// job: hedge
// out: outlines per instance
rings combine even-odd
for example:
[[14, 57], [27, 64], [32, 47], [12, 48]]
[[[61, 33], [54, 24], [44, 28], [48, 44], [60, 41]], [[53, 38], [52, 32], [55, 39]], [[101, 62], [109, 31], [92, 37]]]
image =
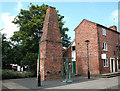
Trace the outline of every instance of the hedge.
[[6, 69], [2, 70], [2, 79], [10, 79], [23, 78], [33, 77], [34, 76], [33, 72], [20, 72], [12, 70], [11, 70]]

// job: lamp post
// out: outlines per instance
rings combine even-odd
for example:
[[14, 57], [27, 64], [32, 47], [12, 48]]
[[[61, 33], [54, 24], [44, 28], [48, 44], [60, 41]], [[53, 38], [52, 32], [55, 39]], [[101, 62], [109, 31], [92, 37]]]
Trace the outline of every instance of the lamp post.
[[120, 45], [118, 45], [116, 46], [118, 53], [118, 69], [120, 69]]
[[40, 30], [38, 30], [39, 43], [39, 63], [38, 76], [38, 86], [41, 86], [41, 80], [40, 67], [40, 40], [43, 32]]
[[87, 56], [88, 68], [88, 79], [90, 79], [90, 75], [89, 66], [89, 52], [88, 45], [90, 41], [89, 40], [85, 40], [85, 42], [87, 46]]

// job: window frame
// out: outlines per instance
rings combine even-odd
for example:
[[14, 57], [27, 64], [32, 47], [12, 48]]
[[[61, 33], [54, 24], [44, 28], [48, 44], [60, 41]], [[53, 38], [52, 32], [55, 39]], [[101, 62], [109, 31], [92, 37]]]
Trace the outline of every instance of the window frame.
[[109, 67], [108, 62], [108, 58], [104, 59], [103, 60], [103, 66], [105, 67]]
[[106, 36], [106, 29], [104, 28], [102, 28], [102, 35]]
[[72, 45], [72, 51], [75, 51], [76, 50], [74, 45], [73, 47]]
[[104, 51], [108, 51], [107, 44], [106, 42], [103, 42], [103, 49]]

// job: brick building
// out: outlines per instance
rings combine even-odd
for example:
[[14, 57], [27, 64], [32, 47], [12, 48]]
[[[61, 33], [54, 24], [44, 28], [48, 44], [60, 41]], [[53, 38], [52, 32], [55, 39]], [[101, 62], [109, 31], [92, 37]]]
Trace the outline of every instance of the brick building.
[[[119, 70], [119, 66], [120, 62], [118, 59], [118, 56], [120, 56], [116, 47], [116, 46], [120, 45], [120, 34], [118, 31], [117, 33], [117, 28], [116, 26], [112, 26], [108, 28], [102, 25], [89, 21], [85, 19], [75, 28], [75, 39], [68, 48], [66, 52], [67, 53], [69, 53], [66, 55], [65, 53], [65, 56], [74, 57], [72, 58], [76, 58], [72, 61], [76, 61], [76, 65], [73, 65], [74, 70], [76, 74], [87, 74], [88, 69], [87, 58], [87, 45], [85, 44], [85, 40], [89, 40], [90, 42], [88, 46], [89, 46], [89, 61], [90, 73], [96, 75], [104, 73], [115, 72], [117, 72]], [[74, 44], [76, 45], [73, 45]]]
[[[88, 46], [89, 46], [89, 60], [90, 74], [94, 74], [98, 75], [99, 74], [112, 72], [116, 72], [119, 70], [120, 62], [118, 59], [120, 56], [116, 47], [116, 46], [120, 45], [120, 34], [118, 31], [117, 33], [117, 28], [116, 26], [112, 26], [108, 28], [99, 24], [89, 21], [85, 19], [75, 28], [75, 38], [63, 54], [62, 49], [63, 51], [62, 45], [62, 41], [57, 18], [57, 13], [54, 7], [49, 7], [46, 12], [46, 14], [42, 31], [43, 31], [43, 34], [41, 38], [40, 53], [40, 67], [41, 79], [43, 80], [59, 78], [61, 75], [61, 58], [64, 57], [72, 57], [72, 65], [73, 73], [77, 75], [87, 74], [88, 70], [87, 59], [87, 45], [85, 44], [85, 40], [89, 40], [90, 42]], [[37, 71], [38, 69], [38, 59], [37, 61]]]

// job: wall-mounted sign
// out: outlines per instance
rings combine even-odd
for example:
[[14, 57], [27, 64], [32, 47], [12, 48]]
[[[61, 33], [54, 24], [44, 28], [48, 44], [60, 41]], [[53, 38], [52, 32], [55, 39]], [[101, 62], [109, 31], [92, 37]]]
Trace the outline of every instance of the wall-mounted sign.
[[106, 54], [101, 54], [101, 59], [106, 59]]

